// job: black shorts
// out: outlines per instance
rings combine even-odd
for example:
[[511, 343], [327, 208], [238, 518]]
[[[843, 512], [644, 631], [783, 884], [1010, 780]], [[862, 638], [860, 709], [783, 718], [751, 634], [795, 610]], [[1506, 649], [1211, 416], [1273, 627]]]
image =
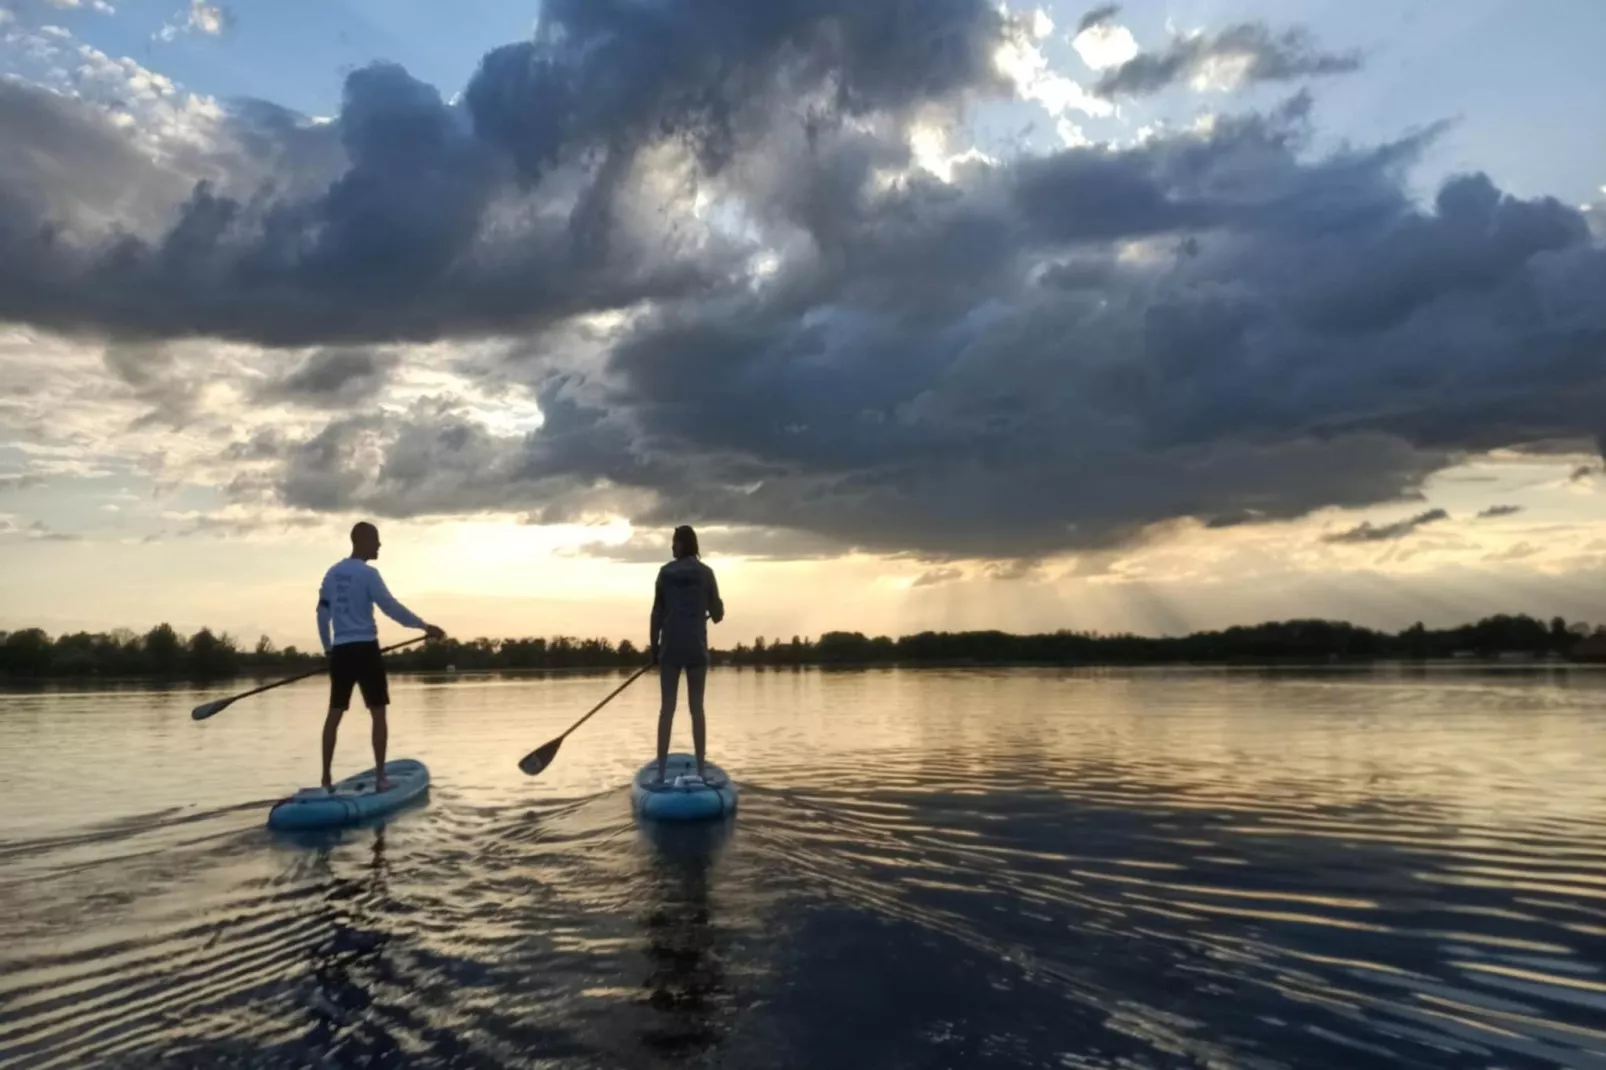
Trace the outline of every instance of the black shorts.
[[389, 706], [387, 678], [378, 642], [374, 640], [333, 645], [330, 652], [330, 710], [344, 710], [348, 708], [353, 686], [359, 687], [365, 705], [370, 709]]

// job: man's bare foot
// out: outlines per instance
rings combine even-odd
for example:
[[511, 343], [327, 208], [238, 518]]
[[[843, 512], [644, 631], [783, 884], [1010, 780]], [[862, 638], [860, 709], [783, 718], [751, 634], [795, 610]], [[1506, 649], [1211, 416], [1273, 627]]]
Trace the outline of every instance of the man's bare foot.
[[381, 776], [376, 779], [375, 788], [375, 792], [383, 792], [389, 789], [390, 783], [387, 778]]
[[325, 777], [322, 781], [321, 785], [324, 790], [331, 793], [333, 792], [333, 787], [331, 777]]

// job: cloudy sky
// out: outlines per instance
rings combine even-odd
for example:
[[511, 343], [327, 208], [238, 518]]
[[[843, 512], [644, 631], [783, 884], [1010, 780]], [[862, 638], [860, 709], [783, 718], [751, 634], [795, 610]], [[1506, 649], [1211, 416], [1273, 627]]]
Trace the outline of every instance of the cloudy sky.
[[1606, 405], [1605, 6], [1595, 1], [1213, 0], [1001, 7], [992, 0], [561, 0], [513, 2], [0, 0], [0, 628], [215, 627], [309, 645], [316, 584], [359, 517], [381, 524], [384, 574], [403, 601], [457, 635], [582, 634], [643, 640], [653, 574], [677, 522], [697, 524], [730, 606], [718, 643], [844, 627], [893, 634], [924, 628], [1087, 629], [1164, 633], [1295, 616], [1334, 616], [1393, 628], [1511, 610], [1606, 620], [1606, 510], [1598, 446]]

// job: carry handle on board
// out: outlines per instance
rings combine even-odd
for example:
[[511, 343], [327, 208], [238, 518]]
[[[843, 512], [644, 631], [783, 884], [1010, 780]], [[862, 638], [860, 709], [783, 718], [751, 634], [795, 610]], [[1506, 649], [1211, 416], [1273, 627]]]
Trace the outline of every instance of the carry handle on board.
[[[213, 716], [237, 701], [285, 685], [327, 672], [329, 667], [327, 661], [318, 668], [289, 678], [265, 685], [234, 696], [205, 703], [192, 710], [192, 718], [197, 721], [204, 720]], [[380, 654], [396, 650], [426, 640], [428, 635], [417, 637], [382, 648]]]

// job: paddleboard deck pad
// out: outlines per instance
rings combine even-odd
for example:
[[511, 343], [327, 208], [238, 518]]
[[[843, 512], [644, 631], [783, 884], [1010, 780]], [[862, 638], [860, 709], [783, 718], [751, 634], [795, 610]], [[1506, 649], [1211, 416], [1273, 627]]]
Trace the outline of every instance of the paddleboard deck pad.
[[664, 780], [658, 781], [658, 766], [656, 758], [643, 765], [633, 779], [631, 792], [633, 809], [638, 817], [662, 821], [694, 821], [716, 819], [736, 814], [738, 789], [724, 771], [712, 762], [705, 762], [705, 778], [698, 778], [695, 757], [689, 754], [675, 753], [668, 756]]
[[412, 759], [396, 759], [385, 763], [385, 772], [390, 784], [384, 792], [375, 791], [375, 770], [371, 769], [336, 782], [332, 791], [319, 787], [303, 789], [275, 804], [268, 814], [268, 828], [290, 830], [321, 828], [350, 825], [397, 810], [425, 792], [429, 785], [429, 772], [422, 762]]

